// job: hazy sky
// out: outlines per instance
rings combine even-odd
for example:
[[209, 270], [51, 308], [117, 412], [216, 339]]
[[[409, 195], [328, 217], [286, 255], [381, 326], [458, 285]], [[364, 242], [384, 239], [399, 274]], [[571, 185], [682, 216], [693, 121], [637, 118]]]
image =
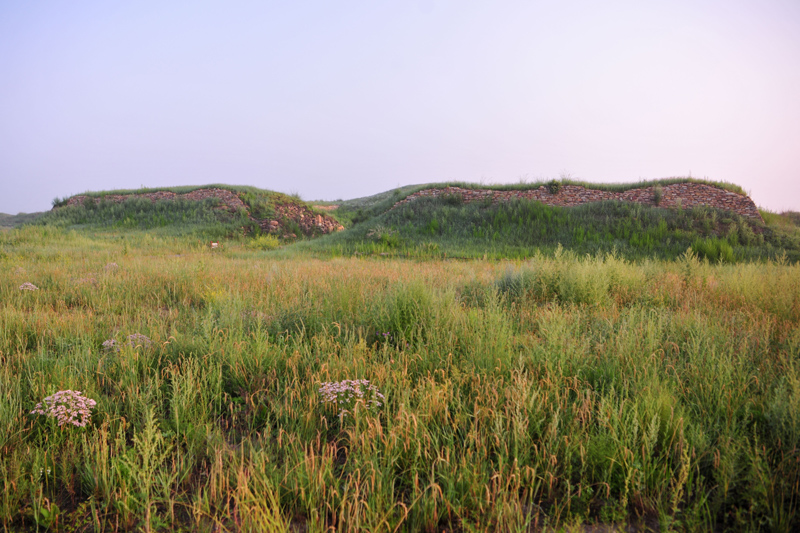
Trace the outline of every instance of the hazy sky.
[[757, 204], [775, 210], [800, 209], [800, 0], [543, 1], [465, 0], [186, 2], [0, 1], [0, 212], [48, 210], [53, 198], [93, 190], [223, 182], [300, 193], [304, 199], [350, 198], [372, 194], [400, 185], [449, 180], [502, 183], [570, 175], [587, 181], [620, 182], [684, 175], [735, 182], [750, 191]]

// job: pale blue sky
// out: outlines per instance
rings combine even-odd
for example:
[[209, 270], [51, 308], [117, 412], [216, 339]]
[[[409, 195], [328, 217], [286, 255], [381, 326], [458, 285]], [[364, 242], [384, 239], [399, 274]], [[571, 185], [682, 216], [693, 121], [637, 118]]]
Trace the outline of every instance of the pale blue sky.
[[588, 181], [619, 182], [687, 175], [737, 183], [749, 190], [757, 204], [776, 210], [800, 208], [800, 8], [798, 0], [564, 1], [446, 0], [241, 2], [15, 2], [0, 0], [0, 213], [49, 209], [52, 198], [93, 190], [223, 182], [300, 193], [304, 199], [335, 199], [370, 195], [399, 185], [449, 180], [501, 183], [557, 177], [564, 172]]

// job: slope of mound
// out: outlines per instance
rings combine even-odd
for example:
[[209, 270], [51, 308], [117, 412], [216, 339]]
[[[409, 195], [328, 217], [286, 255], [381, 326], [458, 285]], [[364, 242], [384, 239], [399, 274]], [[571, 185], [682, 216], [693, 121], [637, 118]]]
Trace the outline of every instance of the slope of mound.
[[511, 198], [505, 201], [466, 201], [462, 195], [423, 196], [411, 201], [397, 203], [394, 208], [356, 224], [346, 231], [308, 245], [309, 249], [344, 254], [378, 254], [408, 256], [487, 257], [530, 257], [539, 251], [552, 252], [560, 246], [581, 253], [618, 253], [630, 258], [658, 257], [675, 259], [691, 247], [694, 252], [713, 261], [731, 261], [775, 257], [785, 252], [789, 260], [800, 260], [800, 231], [765, 225], [761, 219], [700, 205], [686, 209], [668, 209], [640, 203], [610, 200], [587, 203], [573, 207], [552, 206], [522, 198]]
[[0, 213], [0, 228], [13, 228], [33, 221], [43, 215], [43, 212], [36, 212], [34, 213], [19, 213], [15, 215]]

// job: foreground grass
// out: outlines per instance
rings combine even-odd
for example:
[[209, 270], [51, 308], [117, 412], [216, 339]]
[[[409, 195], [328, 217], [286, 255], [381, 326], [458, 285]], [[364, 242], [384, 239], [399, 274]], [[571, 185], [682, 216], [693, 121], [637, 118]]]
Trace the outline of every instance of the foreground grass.
[[[616, 257], [536, 256], [523, 262], [470, 262], [283, 258], [231, 245], [213, 252], [192, 240], [140, 233], [95, 237], [49, 228], [32, 227], [0, 234], [0, 524], [7, 530], [115, 531], [120, 530], [190, 531], [369, 530], [527, 530], [583, 524], [638, 524], [664, 530], [792, 530], [800, 526], [800, 266], [776, 261], [759, 264], [711, 265], [687, 254], [675, 261], [628, 262]], [[29, 412], [46, 396], [63, 389], [79, 390], [98, 403], [87, 428], [61, 427]], [[346, 418], [320, 400], [321, 383], [366, 378], [387, 397], [378, 409], [358, 407]], [[136, 333], [147, 335], [155, 344], [103, 351], [102, 342]], [[19, 291], [23, 282], [35, 283], [39, 291]]]

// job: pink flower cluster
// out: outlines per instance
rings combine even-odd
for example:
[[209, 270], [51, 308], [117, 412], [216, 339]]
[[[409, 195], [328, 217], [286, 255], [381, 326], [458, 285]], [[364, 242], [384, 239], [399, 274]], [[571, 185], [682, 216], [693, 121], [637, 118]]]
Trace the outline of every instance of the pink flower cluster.
[[85, 427], [91, 417], [91, 411], [96, 405], [96, 401], [90, 398], [84, 397], [80, 391], [65, 390], [56, 393], [45, 398], [43, 402], [37, 404], [30, 414], [37, 414], [49, 417], [56, 418], [60, 427], [67, 423], [72, 424], [78, 427]]
[[376, 410], [382, 405], [386, 398], [374, 385], [370, 385], [368, 380], [363, 379], [359, 380], [345, 380], [337, 382], [326, 382], [321, 384], [319, 391], [322, 396], [321, 403], [332, 403], [338, 409], [340, 418], [342, 419], [352, 412], [358, 403], [362, 403], [370, 410]]
[[19, 288], [19, 290], [28, 290], [33, 291], [38, 290], [38, 287], [33, 284], [29, 282], [24, 282]]

